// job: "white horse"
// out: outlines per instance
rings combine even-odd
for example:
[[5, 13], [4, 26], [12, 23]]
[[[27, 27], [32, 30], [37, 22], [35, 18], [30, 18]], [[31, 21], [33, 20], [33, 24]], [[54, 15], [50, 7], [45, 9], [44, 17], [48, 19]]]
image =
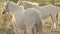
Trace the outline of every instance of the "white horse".
[[40, 4], [33, 2], [34, 3], [26, 1], [21, 1], [19, 0], [17, 3], [20, 7], [21, 5], [25, 7], [26, 8], [32, 8], [32, 6], [38, 6]]
[[[23, 2], [23, 1], [18, 1], [18, 3], [17, 3], [20, 7], [21, 5], [27, 8], [36, 8], [37, 10], [41, 11], [41, 14], [43, 19], [47, 18], [48, 16], [51, 16], [53, 22], [53, 27], [55, 29], [57, 28], [57, 25], [58, 25], [58, 11], [59, 11], [59, 7], [55, 6], [55, 5], [38, 6], [38, 5], [37, 6], [33, 6], [32, 4], [26, 2]], [[29, 5], [30, 5], [30, 6]], [[28, 7], [29, 6], [29, 7]], [[55, 23], [54, 23], [55, 22]]]
[[[21, 1], [19, 0], [17, 3], [17, 5], [24, 7], [24, 9], [31, 8], [34, 6], [38, 6], [39, 4], [34, 2], [34, 3], [26, 1]], [[36, 32], [38, 32], [38, 28], [35, 29], [37, 29]], [[38, 24], [34, 25], [37, 27], [36, 25]], [[34, 28], [35, 28], [35, 27], [34, 26]], [[33, 32], [34, 34], [34, 31]]]
[[38, 28], [40, 32], [38, 32], [42, 34], [42, 21], [41, 23], [42, 18], [41, 13], [37, 10], [33, 8], [26, 9], [25, 11], [15, 3], [13, 2], [7, 1], [6, 0], [5, 5], [3, 9], [3, 12], [1, 13], [5, 14], [9, 12], [11, 12], [13, 17], [12, 19], [13, 25], [15, 32], [15, 34], [20, 34], [18, 32], [18, 28], [21, 29], [22, 29], [26, 28], [27, 34], [32, 34], [32, 30], [35, 25], [36, 24], [37, 24], [37, 28]]
[[58, 17], [59, 7], [54, 5], [47, 5], [45, 6], [34, 6], [33, 8], [37, 9], [37, 10], [41, 11], [42, 17], [42, 19], [44, 19], [48, 17], [49, 16], [51, 16], [53, 23], [53, 29], [57, 29], [58, 23]]

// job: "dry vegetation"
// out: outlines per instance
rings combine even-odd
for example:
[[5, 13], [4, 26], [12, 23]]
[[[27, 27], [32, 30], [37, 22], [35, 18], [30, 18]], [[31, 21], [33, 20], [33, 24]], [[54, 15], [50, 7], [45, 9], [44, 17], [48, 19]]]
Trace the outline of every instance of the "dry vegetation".
[[[12, 17], [10, 13], [9, 14], [4, 16], [4, 15], [1, 14], [2, 8], [3, 8], [3, 4], [0, 4], [0, 34], [15, 34], [14, 31], [11, 20], [11, 16]], [[51, 31], [52, 25], [52, 21], [50, 17], [48, 17], [48, 18], [43, 20], [43, 33], [46, 34], [60, 34], [60, 28], [59, 30], [60, 26], [60, 23], [59, 23], [57, 31], [53, 32], [55, 31]], [[59, 11], [58, 23], [60, 20], [60, 13]]]

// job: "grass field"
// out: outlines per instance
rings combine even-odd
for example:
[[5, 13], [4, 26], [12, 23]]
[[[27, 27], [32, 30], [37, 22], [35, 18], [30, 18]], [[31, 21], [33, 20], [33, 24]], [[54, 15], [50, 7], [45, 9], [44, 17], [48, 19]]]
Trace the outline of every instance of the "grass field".
[[[11, 15], [10, 12], [7, 16], [6, 14], [6, 20], [4, 20], [4, 17], [1, 13], [3, 6], [3, 4], [1, 4], [0, 7], [0, 34], [15, 34], [14, 31], [11, 20]], [[60, 34], [60, 23], [59, 23], [57, 31], [53, 32], [52, 30], [51, 32], [52, 25], [52, 21], [50, 17], [50, 15], [48, 18], [43, 20], [43, 33], [46, 34]], [[58, 17], [58, 22], [60, 22], [60, 11]]]

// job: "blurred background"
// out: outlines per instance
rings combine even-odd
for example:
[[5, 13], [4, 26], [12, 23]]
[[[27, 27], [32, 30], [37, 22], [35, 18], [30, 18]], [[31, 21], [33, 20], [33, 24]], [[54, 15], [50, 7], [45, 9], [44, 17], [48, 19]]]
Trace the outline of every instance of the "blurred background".
[[[8, 1], [6, 0], [0, 0], [0, 34], [15, 34], [13, 26], [11, 20], [12, 17], [10, 13], [6, 15], [2, 15], [1, 12], [4, 5], [4, 2]], [[53, 32], [55, 31], [51, 31], [52, 25], [52, 21], [50, 17], [50, 15], [48, 18], [43, 20], [43, 33], [46, 34], [60, 34], [60, 23], [59, 23], [58, 30], [58, 31]], [[24, 1], [35, 2], [39, 4], [39, 6], [44, 6], [45, 5], [52, 4], [60, 7], [60, 0], [21, 0], [19, 1]], [[58, 23], [59, 21], [60, 22], [60, 11], [58, 17], [59, 15], [58, 19]], [[16, 2], [17, 4], [18, 0], [8, 0], [11, 1]]]

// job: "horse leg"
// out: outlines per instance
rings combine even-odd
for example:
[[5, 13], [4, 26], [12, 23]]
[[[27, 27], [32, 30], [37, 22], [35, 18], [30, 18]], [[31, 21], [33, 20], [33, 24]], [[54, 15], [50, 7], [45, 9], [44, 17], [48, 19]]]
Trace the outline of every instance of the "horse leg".
[[24, 34], [26, 34], [26, 29], [25, 27]]
[[27, 34], [32, 34], [32, 27], [30, 26], [28, 27], [26, 27]]
[[[33, 34], [33, 32], [32, 32], [34, 24], [30, 24], [32, 25], [26, 25], [26, 30], [27, 34]], [[35, 22], [34, 21], [34, 23], [35, 23]]]
[[22, 34], [26, 34], [24, 29], [20, 29], [22, 30], [18, 33]]
[[19, 34], [18, 25], [17, 21], [16, 21], [14, 16], [12, 16], [12, 22], [15, 34]]
[[43, 34], [42, 25], [42, 20], [38, 15], [37, 19], [35, 27], [36, 25], [36, 32], [38, 33], [39, 31], [39, 34]]
[[36, 27], [34, 26], [32, 32], [34, 33], [32, 34], [36, 34]]
[[14, 28], [15, 34], [19, 34], [18, 31], [18, 27], [15, 23], [13, 26]]
[[43, 34], [42, 27], [42, 22], [38, 22], [36, 25], [36, 32], [40, 34]]
[[58, 16], [57, 15], [53, 15], [52, 18], [53, 24], [53, 28], [56, 29], [57, 29], [58, 23]]

